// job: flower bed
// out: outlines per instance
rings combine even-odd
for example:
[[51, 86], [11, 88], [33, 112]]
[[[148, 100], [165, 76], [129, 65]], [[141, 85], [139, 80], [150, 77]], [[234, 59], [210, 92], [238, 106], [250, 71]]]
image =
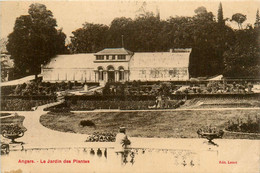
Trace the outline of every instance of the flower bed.
[[225, 130], [232, 132], [252, 133], [260, 133], [260, 129], [259, 126], [260, 122], [260, 118], [256, 115], [255, 117], [248, 115], [247, 119], [243, 118], [245, 119], [238, 118], [237, 120], [229, 120], [227, 124], [227, 126]]
[[115, 139], [116, 135], [112, 133], [103, 133], [95, 132], [87, 138], [86, 142], [115, 142]]

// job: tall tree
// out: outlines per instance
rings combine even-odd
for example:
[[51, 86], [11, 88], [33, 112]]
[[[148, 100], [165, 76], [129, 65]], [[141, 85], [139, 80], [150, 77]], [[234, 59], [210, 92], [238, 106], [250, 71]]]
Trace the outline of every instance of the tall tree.
[[110, 47], [119, 48], [117, 47], [122, 47], [122, 34], [124, 37], [124, 47], [128, 48], [128, 49], [132, 50], [132, 44], [134, 40], [133, 37], [133, 20], [129, 18], [121, 17], [120, 18], [116, 18], [111, 22], [108, 33], [107, 38], [107, 45]]
[[99, 51], [102, 49], [104, 49], [106, 46], [106, 39], [108, 28], [108, 26], [100, 24], [85, 23], [82, 28], [77, 29], [77, 30], [72, 32], [73, 34], [73, 36], [71, 38], [71, 46], [73, 50], [73, 52], [78, 53], [91, 53]]
[[66, 50], [65, 44], [65, 40], [66, 36], [61, 30], [56, 30], [56, 20], [53, 16], [51, 11], [47, 9], [45, 5], [37, 3], [31, 4], [28, 11], [29, 15], [22, 15], [16, 19], [14, 29], [12, 33], [8, 35], [8, 40], [7, 49], [14, 61], [16, 76], [19, 77], [30, 74], [39, 74], [41, 65], [47, 63], [51, 58], [57, 54], [62, 53]]
[[260, 26], [260, 22], [259, 9], [257, 9], [256, 16], [256, 20], [254, 25], [256, 28]]
[[218, 22], [221, 26], [225, 25], [225, 22], [223, 16], [223, 11], [222, 4], [220, 1], [218, 12]]
[[247, 18], [245, 17], [247, 16], [240, 13], [235, 13], [237, 14], [232, 15], [232, 17], [231, 21], [235, 21], [238, 25], [239, 30], [240, 29], [243, 29], [242, 24], [245, 20], [246, 21]]

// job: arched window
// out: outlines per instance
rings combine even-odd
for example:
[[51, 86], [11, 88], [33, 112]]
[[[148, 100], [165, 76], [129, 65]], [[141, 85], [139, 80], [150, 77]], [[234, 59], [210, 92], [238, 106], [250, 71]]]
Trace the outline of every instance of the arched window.
[[119, 81], [124, 80], [124, 68], [123, 67], [119, 67], [119, 80], [121, 80]]
[[104, 68], [100, 67], [98, 69], [98, 79], [102, 81], [103, 79], [104, 81], [104, 74], [103, 69]]
[[111, 65], [110, 64], [107, 68], [108, 71], [114, 71], [115, 70], [113, 66]]

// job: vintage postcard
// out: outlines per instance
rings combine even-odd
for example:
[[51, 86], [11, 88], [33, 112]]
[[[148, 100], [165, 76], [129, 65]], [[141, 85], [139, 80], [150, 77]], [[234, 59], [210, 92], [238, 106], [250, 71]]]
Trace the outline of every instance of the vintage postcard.
[[100, 1], [96, 0], [82, 1], [47, 1], [0, 1], [1, 75], [1, 107], [0, 111], [1, 137], [1, 173], [83, 173], [87, 172], [104, 173], [140, 172], [159, 173], [169, 172], [206, 173], [259, 173], [260, 139], [260, 27], [259, 1], [248, 0], [242, 1], [205, 1], [149, 0], [145, 1], [123, 0]]

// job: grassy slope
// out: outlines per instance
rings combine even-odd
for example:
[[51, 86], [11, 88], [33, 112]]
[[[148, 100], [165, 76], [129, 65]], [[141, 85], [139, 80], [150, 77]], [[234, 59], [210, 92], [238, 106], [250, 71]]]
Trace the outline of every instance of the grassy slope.
[[[69, 132], [67, 131], [78, 133], [91, 134], [94, 132], [112, 132], [117, 133], [118, 127], [123, 126], [127, 127], [127, 132], [130, 136], [141, 137], [175, 137], [173, 138], [186, 137], [192, 138], [197, 137], [196, 132], [200, 127], [210, 125], [215, 126], [220, 129], [224, 129], [227, 120], [236, 119], [239, 117], [246, 119], [249, 114], [251, 117], [260, 116], [260, 112], [257, 110], [227, 110], [223, 111], [197, 111], [159, 112], [125, 112], [95, 113], [91, 112], [87, 113], [49, 113], [41, 116], [40, 122], [45, 126], [52, 129], [60, 131]], [[96, 124], [96, 128], [90, 127], [80, 127], [79, 122], [84, 119], [85, 120], [92, 120]], [[225, 135], [224, 138], [250, 138], [246, 136]]]

